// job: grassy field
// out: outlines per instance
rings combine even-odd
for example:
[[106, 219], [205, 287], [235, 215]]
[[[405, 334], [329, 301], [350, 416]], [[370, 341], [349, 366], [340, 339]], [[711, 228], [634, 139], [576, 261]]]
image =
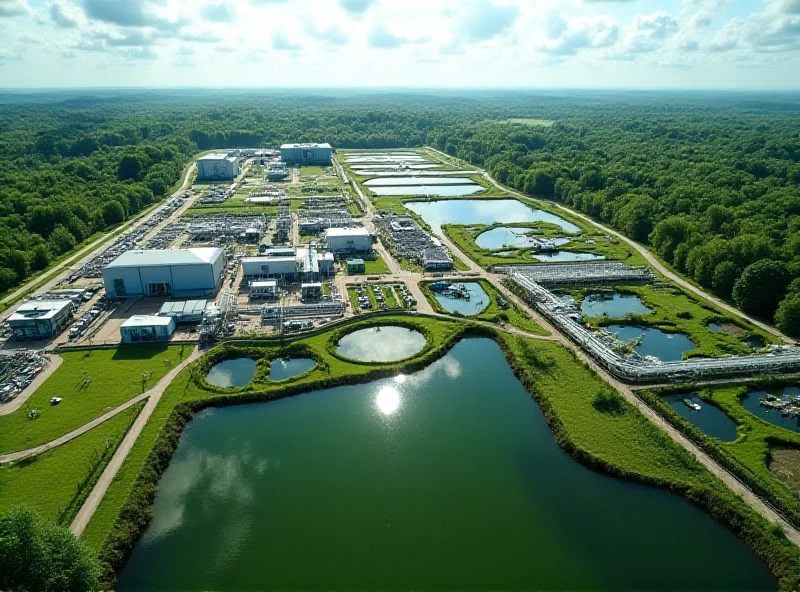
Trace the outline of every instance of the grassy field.
[[[60, 353], [64, 360], [60, 367], [38, 388], [25, 405], [12, 414], [0, 417], [0, 454], [29, 448], [43, 444], [83, 425], [150, 388], [175, 365], [181, 361], [181, 349], [187, 357], [192, 349], [161, 344], [126, 346], [110, 349], [100, 349]], [[35, 419], [27, 419], [26, 408], [36, 408], [40, 415]], [[51, 406], [48, 401], [55, 396], [63, 398], [59, 405]], [[142, 372], [152, 372], [148, 381], [143, 383]], [[164, 362], [168, 358], [173, 366], [167, 367]], [[84, 383], [85, 376], [90, 377], [90, 382]]]
[[300, 175], [301, 179], [309, 177], [315, 177], [323, 175], [329, 170], [331, 170], [331, 167], [325, 168], [318, 166], [302, 166], [300, 170]]
[[[594, 326], [617, 324], [634, 324], [655, 327], [665, 332], [687, 334], [697, 348], [684, 353], [684, 357], [709, 356], [717, 356], [729, 354], [747, 354], [753, 351], [740, 340], [756, 335], [761, 337], [765, 343], [778, 343], [777, 339], [770, 334], [740, 319], [734, 319], [712, 305], [698, 300], [690, 294], [676, 287], [660, 288], [637, 285], [625, 285], [606, 290], [637, 295], [648, 308], [653, 309], [652, 313], [631, 316], [624, 318], [587, 318], [588, 324]], [[714, 332], [708, 329], [708, 323], [713, 321], [730, 323], [743, 329], [740, 337], [724, 332]], [[569, 291], [579, 306], [587, 293], [597, 293], [604, 290], [589, 289]]]
[[79, 508], [81, 503], [101, 474], [143, 403], [125, 411], [76, 439], [42, 454], [8, 465], [0, 466], [0, 508], [8, 509], [12, 506], [24, 504], [33, 508], [45, 519], [67, 525]]
[[389, 286], [383, 286], [382, 290], [383, 290], [384, 299], [386, 304], [389, 309], [398, 309], [403, 307], [399, 304], [394, 292], [393, 288]]

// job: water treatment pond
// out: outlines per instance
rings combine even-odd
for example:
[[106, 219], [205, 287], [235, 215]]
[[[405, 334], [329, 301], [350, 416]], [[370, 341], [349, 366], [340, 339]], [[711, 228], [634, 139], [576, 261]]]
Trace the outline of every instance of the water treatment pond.
[[239, 358], [223, 361], [213, 366], [206, 377], [206, 381], [210, 384], [218, 387], [227, 388], [234, 388], [243, 386], [250, 382], [255, 375], [257, 363], [256, 360], [249, 358]]
[[467, 316], [476, 315], [485, 309], [490, 303], [490, 299], [482, 287], [479, 282], [464, 282], [452, 284], [455, 286], [462, 286], [466, 293], [458, 296], [458, 287], [456, 293], [450, 292], [434, 292], [434, 296], [445, 311], [452, 313], [458, 313]]
[[[497, 249], [507, 247], [525, 248], [537, 245], [540, 240], [536, 237], [525, 234], [534, 230], [532, 227], [497, 227], [482, 233], [477, 236], [475, 241], [478, 247], [485, 249]], [[557, 238], [553, 240], [556, 246], [560, 246], [566, 244], [571, 239], [565, 238]]]
[[376, 178], [365, 181], [364, 185], [371, 187], [388, 186], [409, 186], [432, 185], [465, 185], [474, 184], [474, 182], [468, 178], [461, 177], [409, 176], [402, 176], [398, 177]]
[[443, 358], [416, 374], [299, 395], [267, 403], [205, 410], [187, 426], [173, 459], [159, 483], [152, 519], [120, 577], [118, 592], [153, 590], [430, 590], [760, 590], [776, 588], [765, 567], [740, 540], [701, 511], [674, 494], [609, 478], [579, 465], [558, 447], [537, 405], [514, 376], [497, 344], [487, 339], [469, 339], [458, 344]]
[[425, 347], [426, 341], [424, 335], [417, 331], [403, 327], [395, 326], [380, 326], [355, 331], [344, 336], [337, 344], [336, 350], [340, 355], [355, 360], [373, 362], [391, 362], [408, 358], [420, 352]]
[[[737, 436], [736, 423], [719, 408], [700, 399], [695, 392], [684, 393], [664, 396], [664, 401], [682, 417], [690, 422], [708, 436], [716, 438], [722, 441], [734, 441]], [[686, 399], [701, 406], [700, 411], [695, 411], [685, 404]]]
[[473, 183], [462, 185], [428, 185], [404, 186], [388, 186], [370, 187], [369, 190], [380, 196], [417, 196], [440, 197], [458, 197], [472, 195], [484, 190], [483, 186]]
[[605, 328], [624, 341], [641, 338], [641, 342], [635, 349], [640, 356], [654, 356], [663, 361], [678, 361], [682, 359], [682, 354], [695, 348], [695, 344], [683, 333], [667, 333], [655, 328], [632, 325], [610, 325]]
[[782, 414], [780, 409], [770, 409], [759, 404], [760, 399], [768, 394], [784, 399], [800, 396], [800, 387], [785, 387], [783, 388], [773, 388], [753, 391], [749, 391], [742, 401], [743, 407], [757, 416], [773, 424], [796, 432], [800, 432], [800, 417], [796, 416], [792, 417]]
[[591, 253], [564, 251], [560, 251], [556, 252], [546, 252], [533, 255], [533, 258], [539, 261], [553, 263], [566, 262], [592, 261], [605, 259], [604, 256]]
[[279, 358], [272, 361], [270, 365], [270, 372], [269, 379], [275, 381], [284, 380], [304, 373], [310, 370], [316, 365], [316, 361], [312, 358]]
[[601, 317], [606, 315], [612, 318], [622, 318], [629, 314], [647, 314], [654, 311], [643, 304], [639, 296], [632, 294], [623, 294], [615, 292], [599, 292], [595, 293], [586, 294], [581, 305], [581, 311], [585, 316], [592, 317]]
[[420, 215], [427, 224], [436, 232], [441, 232], [441, 224], [482, 224], [489, 225], [496, 223], [546, 222], [557, 225], [567, 232], [579, 232], [580, 228], [553, 214], [530, 207], [517, 200], [509, 199], [474, 200], [444, 200], [425, 202], [405, 202], [405, 207]]

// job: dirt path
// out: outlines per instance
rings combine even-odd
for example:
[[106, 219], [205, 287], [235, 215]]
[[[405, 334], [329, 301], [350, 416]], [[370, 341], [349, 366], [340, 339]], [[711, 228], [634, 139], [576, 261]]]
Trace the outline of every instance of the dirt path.
[[18, 395], [11, 401], [4, 403], [0, 403], [0, 416], [8, 415], [19, 409], [47, 378], [49, 378], [61, 364], [64, 360], [59, 355], [47, 354], [48, 362], [45, 369], [37, 375], [31, 383]]
[[78, 537], [82, 534], [111, 484], [159, 402], [166, 389], [175, 377], [188, 365], [201, 356], [200, 350], [196, 347], [190, 355], [161, 379], [151, 390], [144, 394], [148, 397], [148, 401], [125, 436], [70, 526], [70, 530]]

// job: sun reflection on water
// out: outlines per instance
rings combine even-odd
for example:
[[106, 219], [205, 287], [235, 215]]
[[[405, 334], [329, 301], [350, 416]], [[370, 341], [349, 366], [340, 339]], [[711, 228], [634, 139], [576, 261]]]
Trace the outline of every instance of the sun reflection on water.
[[385, 415], [392, 415], [399, 409], [401, 401], [399, 392], [395, 387], [387, 385], [381, 388], [374, 400], [379, 411]]

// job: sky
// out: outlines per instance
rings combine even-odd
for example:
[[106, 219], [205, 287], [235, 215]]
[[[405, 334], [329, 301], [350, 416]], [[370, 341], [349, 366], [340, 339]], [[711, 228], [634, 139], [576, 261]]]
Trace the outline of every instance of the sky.
[[728, 89], [800, 89], [800, 0], [22, 0], [0, 0], [0, 88], [148, 87], [322, 87], [655, 88]]

